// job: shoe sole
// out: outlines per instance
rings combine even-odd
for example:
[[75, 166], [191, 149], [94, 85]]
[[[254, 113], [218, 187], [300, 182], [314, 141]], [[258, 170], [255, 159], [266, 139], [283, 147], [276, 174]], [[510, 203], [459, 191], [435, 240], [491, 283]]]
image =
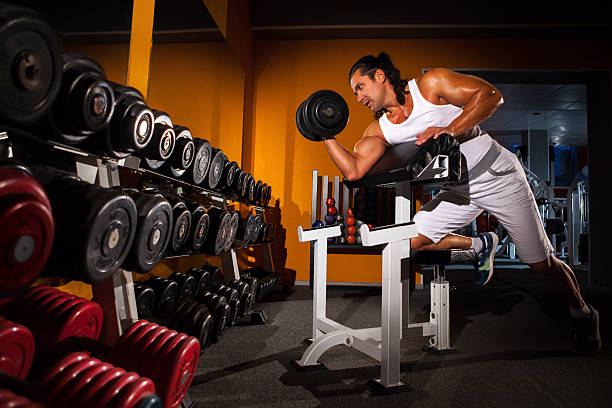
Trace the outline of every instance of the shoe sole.
[[494, 273], [494, 259], [499, 242], [499, 238], [496, 234], [492, 233], [493, 239], [493, 247], [489, 256], [489, 259], [487, 260], [489, 264], [489, 274], [487, 280], [480, 286], [485, 286], [491, 280]]

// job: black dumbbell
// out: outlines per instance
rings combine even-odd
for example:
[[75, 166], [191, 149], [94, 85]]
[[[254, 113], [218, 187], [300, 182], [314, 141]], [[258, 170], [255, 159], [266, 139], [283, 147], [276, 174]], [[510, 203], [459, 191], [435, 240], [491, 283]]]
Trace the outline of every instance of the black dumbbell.
[[197, 300], [201, 303], [205, 304], [213, 316], [213, 334], [210, 340], [215, 343], [219, 341], [223, 335], [223, 333], [227, 327], [227, 324], [230, 317], [231, 310], [224, 297], [218, 295], [211, 292], [206, 291], [199, 294]]
[[207, 189], [213, 190], [217, 189], [222, 177], [225, 165], [226, 157], [221, 149], [213, 148], [211, 150], [211, 156], [210, 167], [206, 176], [201, 186]]
[[222, 186], [221, 189], [225, 191], [230, 192], [234, 191], [237, 180], [238, 172], [238, 166], [237, 162], [233, 161], [226, 161], [223, 173], [221, 182]]
[[178, 295], [177, 299], [179, 303], [184, 299], [188, 297], [192, 297], [194, 295], [196, 287], [196, 281], [194, 277], [190, 275], [177, 272], [173, 272], [167, 279], [174, 281], [178, 284]]
[[138, 319], [147, 318], [152, 316], [155, 310], [156, 303], [156, 299], [154, 290], [150, 287], [138, 282], [133, 283], [138, 314]]
[[169, 242], [168, 250], [176, 254], [180, 253], [183, 248], [186, 244], [190, 234], [191, 222], [191, 214], [183, 200], [177, 196], [167, 195], [166, 198], [170, 203], [172, 207], [173, 217], [173, 225], [171, 231], [170, 244]]
[[191, 222], [192, 226], [190, 230], [188, 239], [186, 245], [187, 250], [196, 252], [200, 251], [206, 239], [210, 225], [210, 218], [205, 208], [202, 204], [192, 201], [186, 201], [187, 207], [191, 214]]
[[192, 166], [195, 158], [195, 147], [192, 135], [189, 129], [183, 126], [174, 125], [173, 129], [175, 134], [175, 142], [173, 151], [169, 159], [165, 163], [159, 171], [164, 174], [177, 179], [181, 178]]
[[230, 317], [228, 320], [228, 326], [233, 326], [240, 316], [239, 317], [239, 313], [241, 308], [240, 299], [237, 291], [233, 288], [221, 285], [214, 288], [213, 292], [221, 296], [225, 297], [227, 303], [230, 307], [231, 312]]
[[142, 94], [137, 89], [109, 81], [115, 96], [115, 102], [114, 109], [110, 124], [93, 137], [88, 138], [85, 143], [87, 149], [120, 159], [141, 151], [147, 147], [151, 141], [153, 133], [154, 117], [152, 110], [145, 104]]
[[301, 134], [308, 139], [314, 141], [321, 141], [327, 139], [332, 138], [343, 130], [348, 122], [349, 114], [348, 106], [342, 96], [331, 90], [321, 90], [310, 95], [308, 99], [301, 103], [296, 112], [296, 125]]
[[179, 289], [178, 284], [171, 280], [156, 276], [154, 276], [142, 283], [142, 284], [151, 288], [154, 290], [156, 299], [154, 314], [160, 317], [167, 317], [172, 310], [177, 302]]
[[141, 158], [144, 159], [141, 163], [141, 167], [157, 171], [162, 167], [171, 156], [174, 150], [176, 140], [176, 136], [170, 116], [164, 112], [157, 110], [153, 112], [154, 119], [153, 130], [151, 140], [146, 147], [140, 154]]
[[202, 248], [205, 252], [211, 255], [220, 255], [225, 249], [226, 241], [228, 238], [231, 220], [231, 214], [226, 210], [214, 207], [211, 207], [208, 211], [210, 222], [209, 230], [204, 244]]
[[133, 199], [126, 193], [118, 190], [105, 188], [82, 181], [75, 177], [64, 176], [50, 168], [38, 167], [31, 169], [45, 189], [51, 202], [56, 227], [54, 245], [48, 264], [52, 271], [61, 274], [90, 283], [98, 283], [110, 278], [122, 264], [127, 256], [132, 245], [137, 229], [137, 210]]
[[208, 271], [210, 275], [210, 287], [212, 287], [212, 285], [220, 285], [224, 283], [224, 278], [222, 270], [218, 267], [213, 265], [207, 264], [205, 264], [200, 267], [201, 270]]
[[138, 192], [136, 189], [120, 188], [134, 199], [137, 209], [138, 219], [136, 235], [131, 248], [127, 257], [123, 264], [123, 268], [132, 271], [139, 273], [146, 273], [153, 269], [161, 260], [170, 242], [173, 223], [173, 214], [171, 204], [160, 194], [149, 194]]
[[190, 169], [184, 174], [183, 178], [188, 182], [200, 186], [208, 174], [211, 162], [211, 155], [212, 155], [210, 142], [208, 140], [199, 138], [193, 138], [194, 148], [194, 160]]
[[201, 292], [210, 290], [211, 280], [211, 276], [209, 271], [199, 268], [190, 268], [186, 273], [191, 276], [194, 277], [195, 281], [194, 293], [196, 296]]
[[175, 307], [167, 322], [167, 327], [197, 337], [201, 345], [200, 352], [208, 346], [212, 338], [214, 327], [214, 318], [206, 306], [190, 298], [186, 298]]
[[76, 144], [83, 141], [96, 133], [109, 126], [114, 109], [115, 99], [112, 87], [106, 80], [104, 71], [98, 62], [86, 56], [75, 54], [63, 53], [63, 66], [62, 83], [60, 92], [50, 112], [40, 124], [46, 135], [50, 135], [58, 141], [69, 144]]

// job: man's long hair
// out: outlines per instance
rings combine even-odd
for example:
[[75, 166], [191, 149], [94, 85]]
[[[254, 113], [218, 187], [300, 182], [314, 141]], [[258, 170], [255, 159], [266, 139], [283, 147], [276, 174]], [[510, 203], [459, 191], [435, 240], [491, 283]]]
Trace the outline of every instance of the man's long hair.
[[[374, 79], [376, 70], [381, 69], [385, 74], [386, 78], [392, 86], [396, 95], [397, 100], [402, 106], [405, 102], [405, 96], [408, 92], [404, 91], [409, 80], [401, 78], [399, 70], [392, 63], [388, 54], [381, 52], [378, 56], [368, 55], [361, 58], [351, 67], [349, 74], [349, 82], [355, 72], [360, 71], [361, 75], [367, 75], [372, 79]], [[373, 114], [376, 119], [380, 118], [387, 109], [383, 108]]]

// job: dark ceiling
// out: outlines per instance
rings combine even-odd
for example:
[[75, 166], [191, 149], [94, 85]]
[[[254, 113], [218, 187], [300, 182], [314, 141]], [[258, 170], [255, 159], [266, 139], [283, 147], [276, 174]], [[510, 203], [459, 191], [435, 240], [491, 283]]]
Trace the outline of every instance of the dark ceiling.
[[[612, 38], [612, 2], [590, 0], [568, 3], [548, 1], [518, 0], [502, 2], [475, 0], [460, 3], [448, 0], [429, 2], [393, 1], [377, 2], [360, 0], [344, 1], [296, 1], [263, 0], [251, 2], [251, 26], [257, 39], [380, 38], [457, 38], [486, 37]], [[133, 0], [106, 0], [99, 2], [76, 0], [10, 0], [7, 2], [19, 4], [39, 10], [67, 41], [128, 42], [131, 23]], [[155, 4], [154, 42], [178, 41], [222, 41], [217, 28], [202, 0], [157, 0]]]

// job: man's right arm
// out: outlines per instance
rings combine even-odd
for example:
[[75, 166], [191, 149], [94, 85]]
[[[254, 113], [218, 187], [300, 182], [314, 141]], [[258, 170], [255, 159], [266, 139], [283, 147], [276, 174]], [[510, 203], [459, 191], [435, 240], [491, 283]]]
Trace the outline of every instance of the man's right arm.
[[335, 139], [327, 139], [324, 143], [332, 159], [347, 180], [358, 180], [364, 177], [367, 173], [383, 154], [389, 145], [384, 138], [384, 137], [377, 121], [370, 124], [366, 130], [362, 139], [356, 143], [353, 152], [350, 152]]

